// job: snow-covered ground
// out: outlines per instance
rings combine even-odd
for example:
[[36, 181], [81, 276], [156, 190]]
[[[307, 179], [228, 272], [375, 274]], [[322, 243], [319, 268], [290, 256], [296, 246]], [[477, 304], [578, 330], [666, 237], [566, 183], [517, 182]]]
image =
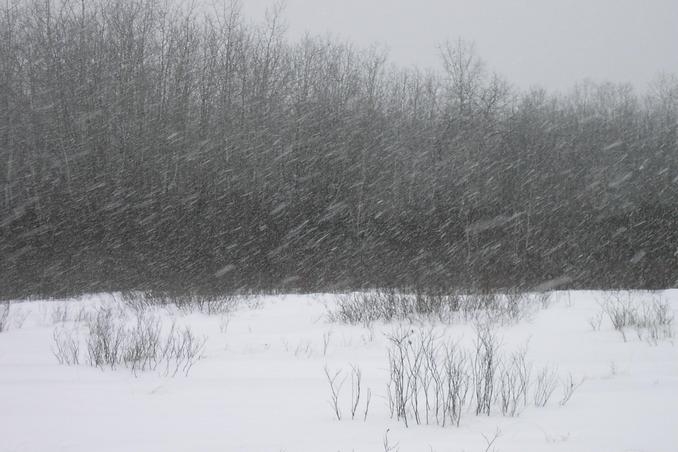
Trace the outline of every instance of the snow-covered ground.
[[[59, 365], [54, 354], [54, 328], [83, 330], [88, 311], [118, 303], [105, 294], [76, 300], [12, 303], [6, 331], [0, 333], [0, 451], [161, 451], [311, 451], [430, 451], [441, 452], [624, 451], [671, 452], [678, 450], [678, 350], [672, 338], [642, 339], [630, 328], [625, 339], [601, 313], [601, 304], [609, 297], [601, 292], [555, 292], [548, 308], [538, 308], [519, 323], [494, 325], [493, 330], [504, 351], [525, 347], [534, 370], [547, 366], [563, 381], [581, 382], [568, 402], [562, 405], [564, 387], [559, 383], [545, 408], [529, 403], [514, 417], [503, 417], [495, 406], [490, 416], [475, 416], [471, 403], [458, 426], [417, 425], [411, 419], [409, 427], [390, 415], [386, 388], [389, 380], [388, 335], [398, 327], [416, 331], [432, 329], [471, 347], [476, 333], [472, 322], [405, 321], [398, 324], [377, 322], [370, 327], [329, 322], [327, 314], [337, 302], [336, 295], [268, 296], [240, 304], [229, 314], [211, 315], [154, 308], [166, 321], [173, 317], [207, 340], [203, 355], [186, 376], [180, 372], [175, 378], [154, 370], [135, 374], [128, 369], [102, 370], [83, 363], [75, 366]], [[361, 369], [363, 394], [355, 419], [351, 421], [351, 366]], [[343, 420], [337, 420], [331, 402], [326, 367], [332, 375], [341, 370], [338, 381], [345, 379], [338, 398]], [[678, 291], [661, 292], [675, 314], [678, 309]], [[366, 421], [363, 412], [367, 387], [372, 395]], [[640, 303], [648, 294], [634, 293], [632, 297]]]

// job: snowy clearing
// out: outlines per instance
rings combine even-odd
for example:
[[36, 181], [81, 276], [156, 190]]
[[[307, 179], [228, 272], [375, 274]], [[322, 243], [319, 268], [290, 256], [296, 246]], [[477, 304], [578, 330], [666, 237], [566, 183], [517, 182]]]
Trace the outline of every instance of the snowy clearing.
[[[412, 400], [404, 405], [409, 426], [393, 412], [393, 383], [388, 351], [394, 357], [394, 339], [399, 333], [409, 346], [421, 339], [434, 345], [432, 362], [441, 359], [448, 345], [464, 353], [470, 369], [477, 363], [479, 317], [440, 320], [434, 316], [350, 324], [330, 320], [340, 298], [336, 295], [263, 296], [229, 304], [229, 309], [211, 314], [165, 306], [133, 307], [110, 295], [87, 296], [77, 300], [16, 302], [9, 305], [0, 341], [0, 451], [311, 451], [433, 451], [438, 452], [525, 451], [675, 451], [678, 438], [678, 353], [674, 344], [672, 318], [678, 310], [678, 289], [655, 293], [553, 292], [549, 299], [523, 307], [523, 315], [514, 322], [492, 321], [487, 329], [495, 339], [498, 352], [488, 415], [476, 415], [476, 379], [470, 374], [468, 396], [461, 410], [459, 426], [437, 422], [432, 398], [426, 411], [423, 388], [418, 388], [419, 426], [416, 421]], [[128, 322], [119, 331], [129, 335], [140, 308], [155, 321], [160, 345], [175, 331], [190, 332], [201, 357], [183, 371], [167, 372], [160, 357], [146, 360], [146, 368], [133, 370], [123, 363], [114, 369], [89, 366], [86, 332], [101, 309]], [[515, 412], [502, 415], [501, 371], [520, 350], [531, 375], [529, 391], [515, 398]], [[56, 336], [70, 334], [79, 344], [79, 365], [60, 364], [55, 354]], [[649, 319], [649, 306], [659, 300], [657, 315], [663, 316], [668, 329], [658, 329]], [[358, 373], [361, 384], [361, 397], [356, 401]], [[432, 373], [421, 372], [430, 386]], [[538, 392], [551, 393], [537, 403]], [[336, 389], [336, 408], [332, 402], [332, 389]]]

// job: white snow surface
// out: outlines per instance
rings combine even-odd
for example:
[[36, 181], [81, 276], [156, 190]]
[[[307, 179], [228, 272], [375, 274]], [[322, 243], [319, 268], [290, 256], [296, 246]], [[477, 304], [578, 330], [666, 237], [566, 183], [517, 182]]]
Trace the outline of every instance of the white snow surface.
[[[546, 407], [527, 406], [517, 417], [502, 417], [497, 411], [488, 417], [465, 413], [460, 426], [406, 425], [390, 417], [386, 399], [388, 334], [397, 324], [375, 323], [371, 328], [328, 322], [327, 313], [337, 301], [336, 295], [260, 296], [255, 303], [241, 303], [227, 318], [155, 308], [169, 321], [172, 316], [208, 338], [203, 356], [187, 376], [166, 377], [152, 371], [135, 375], [127, 369], [102, 370], [83, 364], [76, 366], [59, 365], [53, 353], [53, 330], [64, 322], [55, 322], [53, 310], [67, 306], [71, 313], [117, 302], [109, 295], [92, 295], [76, 300], [15, 302], [11, 305], [9, 329], [0, 334], [0, 451], [125, 451], [163, 452], [176, 451], [384, 451], [385, 434], [393, 450], [449, 452], [624, 451], [671, 452], [678, 450], [678, 349], [670, 338], [652, 344], [629, 333], [626, 343], [606, 318], [596, 332], [588, 321], [601, 311], [602, 291], [554, 292], [551, 307], [536, 310], [518, 324], [495, 326], [504, 350], [527, 344], [529, 359], [537, 366], [551, 365], [563, 378], [568, 375], [584, 381], [565, 406], [560, 406], [560, 385]], [[367, 419], [350, 420], [350, 380], [345, 383], [339, 397], [344, 419], [338, 422], [329, 403], [330, 393], [324, 366], [348, 374], [351, 365], [359, 366], [373, 397]], [[409, 328], [432, 327], [463, 342], [474, 340], [474, 326], [460, 321], [448, 324], [422, 320], [401, 323]], [[678, 310], [678, 290], [662, 291], [674, 313]], [[499, 432], [499, 436], [489, 449], [487, 441]], [[324, 341], [330, 337], [324, 354]]]

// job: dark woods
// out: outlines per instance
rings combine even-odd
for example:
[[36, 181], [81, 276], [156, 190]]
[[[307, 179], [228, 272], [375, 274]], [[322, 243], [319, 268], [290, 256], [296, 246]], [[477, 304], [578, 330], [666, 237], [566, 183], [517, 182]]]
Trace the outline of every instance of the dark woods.
[[377, 48], [362, 50], [334, 40], [309, 37], [293, 44], [285, 38], [280, 14], [273, 12], [262, 25], [250, 25], [240, 17], [236, 3], [192, 11], [153, 0], [81, 1], [34, 0], [4, 3], [0, 17], [0, 296], [63, 295], [88, 291], [141, 288], [220, 290], [326, 290], [378, 286], [527, 286], [564, 284], [579, 287], [666, 287], [678, 280], [678, 78], [663, 76], [641, 96], [625, 85], [582, 83], [566, 95], [551, 95], [541, 90], [519, 92], [484, 67], [471, 45], [461, 41], [441, 46], [441, 71], [394, 68]]

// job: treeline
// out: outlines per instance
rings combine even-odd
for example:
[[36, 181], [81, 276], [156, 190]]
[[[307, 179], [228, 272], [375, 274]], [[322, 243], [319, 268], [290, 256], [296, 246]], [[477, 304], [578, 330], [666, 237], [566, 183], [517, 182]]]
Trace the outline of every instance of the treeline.
[[373, 286], [533, 286], [547, 283], [583, 287], [667, 287], [678, 281], [678, 77], [662, 76], [640, 96], [628, 85], [581, 83], [565, 95], [553, 95], [539, 89], [520, 92], [499, 76], [488, 71], [470, 44], [460, 41], [440, 45], [440, 71], [396, 68], [378, 48], [362, 49], [329, 38], [307, 37], [295, 43], [285, 38], [280, 11], [272, 11], [260, 25], [242, 19], [237, 1], [195, 10], [158, 0], [25, 0], [2, 5], [0, 23], [0, 296], [62, 295], [87, 291], [140, 288], [223, 290], [246, 289], [332, 290]]

